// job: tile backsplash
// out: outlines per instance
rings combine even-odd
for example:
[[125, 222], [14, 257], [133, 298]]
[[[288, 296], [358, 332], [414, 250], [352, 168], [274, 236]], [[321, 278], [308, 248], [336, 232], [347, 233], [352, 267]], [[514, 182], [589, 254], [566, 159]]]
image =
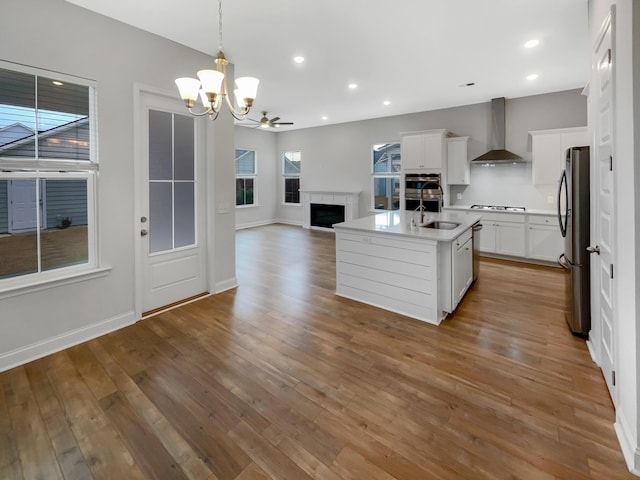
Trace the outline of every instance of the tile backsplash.
[[[480, 165], [471, 165], [471, 177], [470, 185], [466, 186], [452, 185], [450, 189], [451, 205], [457, 205], [488, 204], [497, 205], [523, 206], [529, 209], [555, 210], [556, 185], [533, 185], [531, 163], [499, 163], [489, 166]], [[462, 199], [457, 200], [457, 194], [462, 194]], [[548, 203], [549, 197], [553, 197], [553, 203]]]

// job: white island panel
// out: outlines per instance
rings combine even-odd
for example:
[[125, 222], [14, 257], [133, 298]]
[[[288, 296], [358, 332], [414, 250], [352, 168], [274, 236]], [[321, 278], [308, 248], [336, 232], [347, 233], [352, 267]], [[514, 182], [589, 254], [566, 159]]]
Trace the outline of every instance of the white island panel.
[[455, 306], [451, 299], [451, 242], [470, 232], [470, 226], [480, 217], [449, 214], [430, 214], [424, 221], [443, 220], [461, 223], [458, 228], [451, 230], [438, 230], [411, 226], [411, 214], [404, 212], [387, 212], [335, 225], [336, 237], [336, 294], [379, 307], [437, 325]]

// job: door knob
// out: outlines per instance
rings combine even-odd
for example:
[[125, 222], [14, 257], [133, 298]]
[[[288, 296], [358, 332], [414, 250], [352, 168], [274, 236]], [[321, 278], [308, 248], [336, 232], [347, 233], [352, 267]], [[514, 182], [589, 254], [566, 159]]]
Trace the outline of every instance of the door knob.
[[596, 253], [599, 255], [600, 255], [600, 249], [598, 245], [594, 246], [596, 247], [592, 247], [590, 246], [586, 247], [586, 250], [589, 254]]
[[148, 231], [146, 229], [142, 229], [140, 233], [142, 235], [140, 236], [144, 236], [148, 235]]

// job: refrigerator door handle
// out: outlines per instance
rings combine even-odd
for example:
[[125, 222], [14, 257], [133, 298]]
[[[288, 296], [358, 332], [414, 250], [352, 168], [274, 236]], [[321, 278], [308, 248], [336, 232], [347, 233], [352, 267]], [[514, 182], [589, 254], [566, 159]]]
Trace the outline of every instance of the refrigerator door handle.
[[560, 178], [558, 183], [557, 200], [557, 208], [558, 220], [561, 233], [562, 237], [566, 237], [567, 220], [565, 215], [564, 223], [563, 221], [561, 209], [561, 196], [564, 184], [565, 196], [565, 209], [568, 208], [568, 194], [567, 183], [566, 170], [563, 170]]

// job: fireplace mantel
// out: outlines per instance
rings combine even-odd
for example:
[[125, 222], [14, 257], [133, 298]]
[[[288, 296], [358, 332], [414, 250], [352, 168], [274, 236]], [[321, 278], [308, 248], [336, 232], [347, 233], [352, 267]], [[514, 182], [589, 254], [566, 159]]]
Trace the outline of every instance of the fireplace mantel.
[[343, 205], [345, 208], [345, 221], [352, 220], [358, 218], [359, 206], [359, 196], [360, 192], [319, 191], [319, 190], [300, 190], [303, 215], [303, 228], [320, 228], [310, 226], [310, 204]]

